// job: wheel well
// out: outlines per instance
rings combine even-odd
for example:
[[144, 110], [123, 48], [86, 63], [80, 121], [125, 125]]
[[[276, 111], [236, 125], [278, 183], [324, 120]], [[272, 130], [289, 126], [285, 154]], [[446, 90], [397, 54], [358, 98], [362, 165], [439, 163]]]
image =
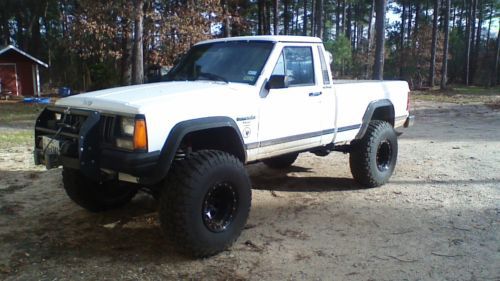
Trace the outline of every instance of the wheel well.
[[245, 163], [246, 159], [246, 154], [239, 136], [235, 130], [231, 127], [221, 127], [217, 128], [212, 128], [191, 132], [185, 135], [181, 143], [181, 148], [186, 147], [190, 147], [194, 151], [209, 149], [224, 151], [233, 155]]
[[385, 121], [389, 123], [394, 127], [394, 125], [395, 115], [393, 106], [388, 105], [386, 106], [377, 107], [373, 113], [371, 120], [378, 120]]

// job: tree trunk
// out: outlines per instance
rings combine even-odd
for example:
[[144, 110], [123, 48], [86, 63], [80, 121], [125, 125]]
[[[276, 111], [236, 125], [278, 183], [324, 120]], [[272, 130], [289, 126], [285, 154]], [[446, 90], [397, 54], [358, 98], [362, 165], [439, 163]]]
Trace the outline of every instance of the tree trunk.
[[374, 66], [373, 75], [373, 79], [379, 80], [383, 80], [384, 60], [384, 53], [385, 31], [385, 18], [386, 4], [386, 0], [376, 0], [376, 14], [375, 27], [376, 45]]
[[456, 17], [456, 10], [458, 9], [454, 8], [451, 10], [453, 10], [452, 15], [452, 20], [451, 18], [452, 24], [452, 29], [455, 29]]
[[231, 37], [231, 29], [230, 16], [228, 10], [228, 5], [226, 0], [221, 0], [220, 5], [221, 3], [222, 8], [223, 20], [223, 37]]
[[467, 87], [469, 84], [470, 64], [470, 57], [471, 37], [471, 27], [473, 19], [472, 16], [472, 2], [467, 13], [468, 14], [466, 22], [466, 36], [465, 57], [464, 82]]
[[144, 0], [135, 0], [135, 4], [134, 11], [135, 9], [134, 32], [134, 44], [133, 53], [132, 76], [132, 80], [133, 84], [142, 84], [144, 81], [143, 51], [143, 14]]
[[132, 83], [132, 38], [131, 25], [128, 20], [124, 20], [123, 27], [122, 47], [121, 70], [121, 84], [125, 86], [126, 85], [131, 85]]
[[[412, 2], [408, 3], [407, 16], [407, 38], [408, 42], [412, 42], [411, 41], [411, 35], [412, 17], [412, 7], [411, 3]], [[410, 44], [412, 43], [408, 43]]]
[[475, 34], [476, 28], [475, 30], [476, 24], [476, 23], [477, 0], [472, 0], [472, 14], [470, 26], [470, 38], [469, 63], [468, 84], [473, 84], [474, 76], [474, 64], [475, 44], [474, 46], [476, 32]]
[[495, 11], [495, 7], [493, 3], [492, 2], [490, 9], [489, 18], [489, 22], [487, 32], [486, 44], [485, 44], [487, 51], [489, 47], [490, 34], [491, 30], [492, 20], [493, 12]]
[[431, 88], [434, 87], [435, 69], [436, 54], [437, 42], [438, 19], [439, 17], [439, 1], [441, 0], [434, 0], [433, 19], [432, 37], [431, 54], [431, 58], [429, 74], [429, 85]]
[[500, 27], [497, 34], [496, 47], [496, 54], [494, 66], [493, 77], [493, 86], [496, 86], [498, 82], [498, 70], [499, 66], [500, 48]]
[[337, 0], [342, 2], [341, 19], [341, 33], [344, 34], [345, 34], [345, 22], [346, 6], [346, 0]]
[[289, 1], [291, 0], [283, 0], [284, 5], [283, 18], [283, 26], [284, 28], [283, 33], [284, 35], [288, 35], [289, 33], [289, 20], [290, 22], [289, 13]]
[[277, 0], [275, 0], [273, 4], [273, 34], [275, 35], [279, 35], [279, 28], [278, 26], [279, 22], [279, 18], [278, 9], [279, 1]]
[[295, 35], [299, 35], [299, 13], [300, 7], [299, 0], [297, 0], [297, 3], [295, 3], [295, 14], [292, 15], [292, 23], [295, 19], [295, 25], [294, 23], [295, 29], [295, 30], [291, 32]]
[[406, 11], [406, 6], [404, 2], [403, 1], [402, 6], [401, 20], [400, 31], [400, 40], [399, 44], [400, 44], [399, 56], [400, 60], [399, 67], [399, 79], [403, 79], [404, 66], [403, 61], [404, 44], [405, 32]]
[[467, 8], [466, 4], [466, 0], [463, 0], [461, 4], [460, 15], [457, 28], [461, 31], [463, 30], [463, 23], [464, 17], [466, 17], [465, 13]]
[[370, 11], [370, 13], [368, 17], [368, 21], [367, 42], [366, 54], [365, 65], [365, 79], [369, 79], [369, 64], [371, 54], [372, 44], [372, 28], [373, 16], [375, 5], [375, 0], [372, 0]]
[[421, 11], [421, 6], [420, 2], [416, 1], [415, 16], [414, 30], [413, 47], [415, 49], [418, 42], [417, 41], [419, 30], [420, 15]]
[[443, 90], [447, 88], [447, 72], [448, 56], [449, 34], [449, 22], [450, 12], [451, 0], [446, 0], [445, 14], [444, 27], [445, 34], [443, 51], [443, 59], [442, 68], [441, 81], [440, 88]]
[[257, 4], [258, 6], [258, 29], [257, 33], [258, 35], [262, 35], [263, 33], [263, 11], [264, 9], [263, 4], [263, 0], [258, 0]]
[[372, 32], [372, 28], [373, 16], [375, 5], [375, 0], [372, 0], [370, 11], [370, 13], [368, 17], [368, 22], [367, 41], [367, 53], [369, 53], [371, 49], [372, 45], [371, 36]]
[[307, 36], [307, 25], [308, 21], [307, 8], [307, 0], [304, 0], [303, 3], [303, 30], [302, 34], [303, 36]]
[[348, 4], [347, 9], [347, 13], [345, 25], [346, 25], [345, 33], [346, 37], [350, 40], [348, 41], [351, 42], [352, 36], [352, 22], [351, 24], [352, 18], [352, 13], [351, 4]]
[[267, 35], [271, 35], [271, 0], [265, 0], [265, 11], [266, 9], [265, 16], [265, 29], [264, 33]]
[[316, 23], [316, 4], [317, 0], [311, 0], [311, 16], [310, 20], [311, 30], [311, 36], [316, 36], [316, 29], [315, 31]]
[[323, 0], [316, 0], [317, 4], [316, 2], [316, 36], [320, 38], [323, 38], [323, 12], [324, 4]]
[[483, 7], [482, 2], [483, 1], [479, 0], [478, 7], [478, 19], [477, 32], [475, 38], [475, 43], [473, 57], [471, 69], [471, 79], [474, 80], [478, 64], [479, 58], [480, 48], [483, 19]]
[[335, 37], [336, 39], [339, 38], [340, 30], [340, 14], [341, 4], [340, 6], [341, 1], [339, 0], [337, 0], [336, 3], [336, 9], [335, 14], [336, 12], [335, 25]]

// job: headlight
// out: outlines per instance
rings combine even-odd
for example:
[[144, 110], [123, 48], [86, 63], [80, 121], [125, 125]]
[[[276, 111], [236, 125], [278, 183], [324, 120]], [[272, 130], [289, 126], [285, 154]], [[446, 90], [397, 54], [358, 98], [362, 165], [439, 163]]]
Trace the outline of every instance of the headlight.
[[120, 133], [123, 135], [129, 136], [133, 136], [134, 134], [135, 123], [135, 119], [134, 118], [130, 118], [122, 117], [120, 121]]
[[133, 150], [134, 148], [133, 140], [129, 138], [117, 138], [116, 141], [116, 146], [120, 148], [123, 148], [129, 150]]
[[147, 132], [146, 124], [144, 116], [139, 115], [135, 118], [120, 117], [120, 135], [116, 139], [116, 147], [123, 148], [129, 150], [143, 150], [143, 151], [148, 149]]

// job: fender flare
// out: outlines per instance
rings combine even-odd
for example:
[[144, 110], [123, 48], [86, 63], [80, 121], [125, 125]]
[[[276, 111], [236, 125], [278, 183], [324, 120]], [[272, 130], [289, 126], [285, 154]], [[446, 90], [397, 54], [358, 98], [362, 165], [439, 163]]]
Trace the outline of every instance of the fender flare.
[[217, 116], [215, 117], [208, 117], [182, 121], [176, 124], [171, 130], [160, 152], [160, 157], [154, 170], [150, 176], [140, 178], [139, 183], [149, 185], [158, 183], [166, 177], [175, 157], [177, 151], [184, 137], [188, 134], [194, 132], [208, 129], [223, 128], [230, 128], [235, 131], [240, 141], [240, 145], [244, 156], [244, 163], [246, 160], [246, 152], [242, 135], [235, 121], [229, 117], [221, 116]]
[[376, 100], [369, 103], [365, 112], [363, 116], [361, 128], [355, 138], [356, 139], [360, 139], [365, 135], [366, 131], [376, 109], [383, 107], [387, 107], [388, 105], [392, 111], [392, 117], [394, 117], [394, 107], [392, 103], [389, 99], [379, 99], [381, 100]]

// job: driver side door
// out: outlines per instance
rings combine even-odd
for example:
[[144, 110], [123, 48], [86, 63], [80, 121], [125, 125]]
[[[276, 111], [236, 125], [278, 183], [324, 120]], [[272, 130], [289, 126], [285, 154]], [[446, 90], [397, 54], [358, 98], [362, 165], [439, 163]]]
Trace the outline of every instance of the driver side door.
[[268, 95], [261, 100], [261, 110], [259, 126], [259, 156], [262, 158], [313, 147], [320, 145], [322, 132], [321, 116], [322, 112], [322, 88], [316, 80], [314, 61], [314, 49], [310, 46], [284, 46], [274, 69], [272, 75], [284, 75], [288, 83], [284, 88], [270, 89]]

